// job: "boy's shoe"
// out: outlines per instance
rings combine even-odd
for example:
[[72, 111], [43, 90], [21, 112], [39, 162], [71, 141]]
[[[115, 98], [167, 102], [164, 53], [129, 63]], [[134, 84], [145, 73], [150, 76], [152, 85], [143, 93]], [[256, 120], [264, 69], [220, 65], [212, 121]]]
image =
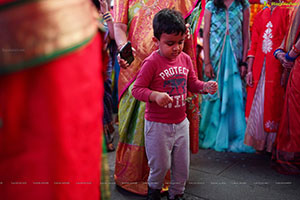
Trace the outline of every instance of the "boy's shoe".
[[147, 199], [145, 200], [161, 200], [160, 195], [160, 191], [162, 190], [158, 189], [153, 189], [148, 186], [148, 190]]
[[168, 200], [185, 200], [185, 198], [183, 194], [177, 194], [179, 195], [175, 195], [174, 199], [170, 199], [168, 195]]

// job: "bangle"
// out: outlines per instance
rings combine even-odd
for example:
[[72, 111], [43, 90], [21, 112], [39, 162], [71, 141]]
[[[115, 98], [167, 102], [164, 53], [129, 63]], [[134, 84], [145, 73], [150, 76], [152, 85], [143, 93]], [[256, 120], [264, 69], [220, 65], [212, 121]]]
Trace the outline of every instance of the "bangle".
[[239, 67], [244, 66], [247, 68], [248, 66], [249, 65], [245, 62], [241, 62], [243, 61], [239, 62]]
[[288, 51], [285, 55], [286, 60], [292, 62], [294, 62], [297, 57], [291, 57], [290, 58], [289, 53]]
[[108, 11], [104, 13], [103, 16], [105, 22], [112, 21], [112, 16], [110, 12]]
[[104, 21], [107, 22], [112, 21], [112, 17], [108, 18], [104, 18]]
[[281, 52], [284, 52], [283, 49], [279, 48], [275, 50], [273, 54], [276, 59], [278, 59], [277, 54]]
[[300, 50], [296, 48], [295, 43], [292, 48], [293, 51], [297, 54], [299, 54], [300, 52]]
[[104, 13], [103, 16], [111, 16], [111, 13], [108, 11]]

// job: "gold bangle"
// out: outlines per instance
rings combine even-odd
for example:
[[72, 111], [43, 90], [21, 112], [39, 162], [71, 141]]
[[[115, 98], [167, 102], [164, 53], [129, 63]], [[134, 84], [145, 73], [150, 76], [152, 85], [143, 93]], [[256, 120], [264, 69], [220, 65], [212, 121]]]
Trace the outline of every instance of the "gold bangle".
[[104, 20], [108, 20], [112, 19], [112, 17], [111, 13], [108, 11], [104, 13], [103, 16]]
[[293, 51], [297, 54], [299, 54], [300, 53], [300, 49], [297, 49], [295, 45], [295, 43], [292, 48]]
[[106, 23], [110, 21], [112, 21], [112, 17], [108, 17], [110, 18], [103, 18]]
[[104, 13], [102, 14], [104, 15], [110, 15], [112, 14], [108, 11]]

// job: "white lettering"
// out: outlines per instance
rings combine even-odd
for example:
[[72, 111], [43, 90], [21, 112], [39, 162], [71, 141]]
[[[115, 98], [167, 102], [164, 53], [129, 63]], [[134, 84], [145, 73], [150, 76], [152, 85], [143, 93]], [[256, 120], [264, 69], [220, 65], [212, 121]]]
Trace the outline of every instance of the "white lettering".
[[189, 71], [190, 70], [185, 67], [180, 66], [178, 67], [171, 67], [167, 69], [166, 69], [158, 75], [164, 80], [166, 79], [166, 77], [170, 77], [176, 74], [179, 74], [188, 75]]
[[165, 75], [168, 77], [170, 76], [168, 69], [164, 70]]
[[186, 93], [181, 95], [171, 96], [172, 100], [173, 98], [173, 103], [170, 103], [164, 106], [164, 108], [172, 108], [174, 103], [174, 108], [184, 107], [186, 104], [185, 100], [186, 98], [187, 93], [186, 95]]
[[175, 71], [176, 75], [178, 73], [177, 68], [178, 67], [173, 67]]
[[174, 107], [175, 108], [176, 108], [180, 107], [179, 103], [180, 95], [175, 95], [177, 96], [172, 96], [176, 99], [175, 102], [176, 103]]
[[182, 66], [178, 67], [179, 74], [182, 74], [182, 67], [180, 67]]
[[171, 75], [175, 75], [173, 74], [175, 73], [173, 68], [169, 68], [169, 71]]
[[162, 79], [165, 80], [164, 76], [165, 78], [165, 74], [162, 72], [158, 75], [161, 76]]
[[184, 75], [187, 75], [189, 71], [189, 70], [184, 67], [184, 73], [183, 71]]

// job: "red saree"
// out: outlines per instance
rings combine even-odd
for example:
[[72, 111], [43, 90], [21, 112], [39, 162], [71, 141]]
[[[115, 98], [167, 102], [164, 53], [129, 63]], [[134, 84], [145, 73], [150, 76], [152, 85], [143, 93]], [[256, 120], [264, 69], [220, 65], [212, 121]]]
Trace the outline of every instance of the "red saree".
[[[246, 116], [248, 119], [256, 90], [264, 63], [265, 61], [265, 83], [264, 106], [264, 128], [266, 132], [276, 132], [278, 129], [280, 118], [282, 113], [284, 89], [280, 84], [280, 80], [282, 72], [282, 67], [279, 61], [274, 58], [273, 53], [281, 43], [287, 30], [288, 26], [289, 10], [279, 6], [274, 9], [271, 15], [270, 8], [265, 8], [257, 14], [252, 28], [252, 33], [250, 50], [248, 52], [248, 57], [254, 57], [253, 69], [252, 70], [254, 87], [247, 87]], [[272, 37], [268, 38], [267, 31], [271, 32]], [[269, 43], [265, 42], [268, 39]], [[268, 28], [270, 24], [272, 27]]]
[[[253, 80], [253, 87], [247, 87], [246, 118], [248, 118], [245, 136], [245, 144], [253, 147], [257, 150], [261, 151], [265, 150], [271, 153], [273, 143], [275, 139], [282, 113], [285, 90], [281, 84], [282, 64], [272, 55], [278, 46], [280, 46], [288, 28], [289, 16], [289, 9], [278, 6], [271, 12], [270, 8], [266, 7], [256, 15], [252, 28], [252, 33], [250, 50], [248, 52], [248, 57], [252, 57], [254, 60], [252, 68]], [[262, 95], [262, 100], [259, 96]]]
[[[282, 118], [280, 124], [279, 129], [274, 146], [272, 154], [272, 167], [281, 173], [286, 174], [300, 174], [300, 108], [300, 57], [298, 56], [292, 69], [289, 78], [287, 86]], [[288, 51], [294, 43], [295, 44], [299, 39], [300, 33], [300, 7], [298, 3], [298, 7], [295, 10], [292, 16], [291, 25], [288, 34], [286, 38], [286, 42], [285, 49]]]
[[[97, 31], [97, 25], [93, 23], [93, 8], [88, 0], [67, 0], [59, 2], [47, 0], [45, 1], [24, 1], [0, 6], [0, 26], [4, 27], [2, 23], [12, 22], [18, 19], [18, 26], [14, 25], [0, 30], [2, 51], [0, 58], [0, 198], [8, 200], [31, 200], [35, 199], [52, 200], [80, 200], [84, 199], [95, 200], [100, 200], [100, 175], [102, 106], [101, 47], [101, 40], [99, 36], [95, 36]], [[68, 20], [74, 21], [72, 13], [82, 18], [83, 25], [81, 21], [71, 28], [68, 23], [59, 23]], [[61, 11], [69, 13], [57, 21], [53, 21], [56, 13]], [[67, 26], [69, 31], [62, 34], [57, 34], [60, 28], [66, 30]], [[80, 32], [82, 24], [86, 33]], [[16, 59], [9, 59], [12, 53]], [[18, 12], [18, 15], [10, 15], [14, 12]], [[28, 48], [31, 43], [35, 48]], [[48, 49], [53, 45], [57, 48]], [[19, 40], [20, 35], [25, 40]], [[49, 35], [53, 40], [48, 40]], [[59, 40], [66, 35], [65, 39]], [[22, 34], [18, 34], [18, 29]], [[4, 36], [7, 40], [2, 40]]]

